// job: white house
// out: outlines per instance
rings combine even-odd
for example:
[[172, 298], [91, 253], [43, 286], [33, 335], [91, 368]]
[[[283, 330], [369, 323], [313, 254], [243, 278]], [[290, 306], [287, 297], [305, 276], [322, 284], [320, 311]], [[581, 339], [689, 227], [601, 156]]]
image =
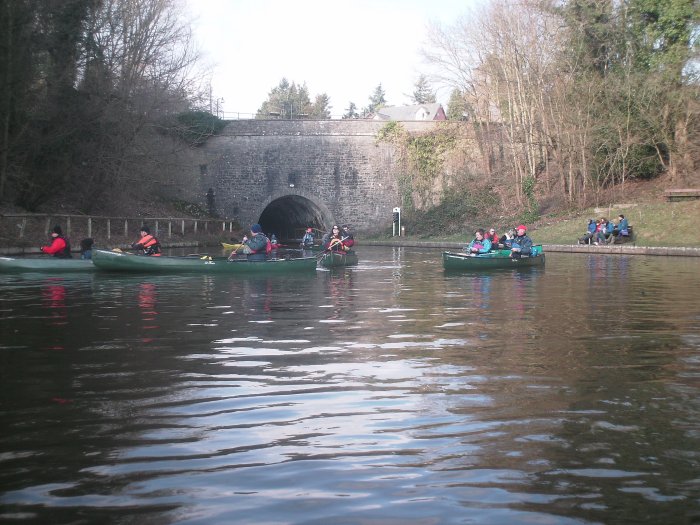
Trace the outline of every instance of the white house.
[[432, 103], [428, 104], [422, 104], [403, 106], [385, 106], [376, 111], [373, 117], [374, 120], [397, 121], [412, 121], [441, 120], [446, 120], [446, 116], [443, 108], [440, 103]]

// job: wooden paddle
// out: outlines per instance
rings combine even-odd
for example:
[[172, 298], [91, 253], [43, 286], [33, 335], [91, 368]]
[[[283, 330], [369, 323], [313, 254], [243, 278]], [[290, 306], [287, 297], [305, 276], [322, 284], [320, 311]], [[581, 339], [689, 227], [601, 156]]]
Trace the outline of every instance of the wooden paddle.
[[336, 244], [341, 244], [341, 241], [337, 239], [332, 239], [329, 244], [328, 248], [327, 248], [322, 251], [316, 256], [317, 260], [319, 260], [324, 257], [323, 256], [332, 251], [333, 246], [338, 245]]
[[239, 247], [235, 250], [229, 255], [228, 260], [230, 261], [234, 260], [235, 256], [239, 253], [238, 252], [244, 245], [242, 242]]

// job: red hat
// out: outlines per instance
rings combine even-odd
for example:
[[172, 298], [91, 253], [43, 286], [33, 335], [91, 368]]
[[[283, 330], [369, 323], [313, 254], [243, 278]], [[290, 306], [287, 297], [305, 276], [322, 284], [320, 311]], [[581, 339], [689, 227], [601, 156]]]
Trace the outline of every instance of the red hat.
[[521, 224], [522, 225], [517, 226], [516, 230], [520, 230], [521, 229], [527, 231], [527, 230], [526, 226]]

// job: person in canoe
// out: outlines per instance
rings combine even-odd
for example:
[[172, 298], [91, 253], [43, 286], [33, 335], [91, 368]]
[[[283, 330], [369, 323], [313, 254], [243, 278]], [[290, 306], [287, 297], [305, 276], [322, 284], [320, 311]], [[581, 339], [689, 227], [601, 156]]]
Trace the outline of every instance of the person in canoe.
[[337, 251], [341, 252], [346, 251], [342, 238], [340, 227], [337, 225], [333, 225], [328, 241], [324, 245], [324, 251]]
[[499, 241], [499, 237], [497, 233], [496, 234], [496, 229], [492, 227], [486, 232], [485, 233], [484, 237], [492, 242], [491, 243], [491, 249], [493, 250], [497, 250], [498, 248]]
[[51, 255], [57, 258], [72, 258], [69, 240], [63, 235], [61, 227], [59, 225], [55, 225], [52, 230], [50, 236], [50, 244], [45, 246], [40, 246], [40, 252]]
[[[242, 240], [242, 252], [247, 255], [247, 261], [265, 261], [272, 250], [272, 245], [270, 241], [262, 231], [261, 225], [256, 223], [251, 226], [250, 230], [251, 236], [244, 236]], [[237, 250], [228, 258], [232, 259], [234, 255], [238, 250]]]
[[485, 234], [483, 229], [480, 228], [475, 231], [474, 238], [469, 244], [469, 245], [464, 248], [464, 252], [472, 256], [475, 256], [488, 253], [491, 249], [491, 243], [490, 239], [486, 238]]
[[150, 256], [160, 256], [161, 254], [160, 244], [156, 237], [150, 234], [149, 226], [143, 225], [140, 230], [140, 239], [130, 245], [134, 249], [143, 251], [143, 255]]
[[80, 241], [80, 259], [87, 260], [92, 260], [92, 249], [95, 241], [91, 238], [85, 238]]
[[527, 229], [523, 224], [516, 227], [516, 234], [511, 243], [511, 258], [519, 258], [523, 256], [530, 256], [533, 243], [526, 233]]
[[350, 230], [349, 226], [350, 225], [346, 224], [342, 226], [341, 238], [344, 247], [346, 251], [351, 249], [354, 245], [354, 237]]
[[301, 246], [304, 249], [310, 249], [313, 247], [314, 241], [314, 237], [312, 228], [307, 228], [305, 233], [302, 239]]
[[510, 250], [511, 246], [512, 240], [515, 236], [515, 231], [512, 227], [511, 229], [507, 230], [505, 234], [501, 236], [498, 242], [499, 245], [502, 245], [503, 248]]

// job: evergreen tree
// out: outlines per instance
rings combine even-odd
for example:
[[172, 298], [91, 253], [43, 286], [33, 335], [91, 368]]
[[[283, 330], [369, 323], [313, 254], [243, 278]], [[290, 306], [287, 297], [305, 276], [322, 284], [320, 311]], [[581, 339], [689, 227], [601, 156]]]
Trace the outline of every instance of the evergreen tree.
[[387, 104], [385, 96], [385, 92], [380, 83], [375, 89], [373, 93], [369, 99], [370, 103], [367, 107], [363, 109], [363, 116], [366, 116], [376, 112], [379, 109]]
[[344, 119], [355, 119], [359, 118], [359, 115], [357, 111], [357, 108], [354, 102], [350, 101], [348, 108], [345, 109], [346, 113], [341, 117]]
[[331, 117], [330, 109], [333, 107], [330, 104], [330, 97], [325, 93], [316, 96], [315, 102], [312, 107], [311, 116], [316, 119], [330, 119]]
[[629, 27], [635, 49], [635, 69], [643, 71], [656, 71], [673, 83], [680, 83], [683, 69], [694, 52], [698, 50], [698, 33], [700, 21], [700, 4], [695, 0], [628, 0], [629, 8]]
[[421, 104], [436, 103], [436, 96], [430, 85], [429, 81], [425, 75], [421, 74], [414, 85], [415, 87], [412, 97], [413, 102], [416, 104]]
[[258, 110], [255, 118], [260, 119], [276, 118], [285, 119], [305, 119], [317, 115], [327, 113], [327, 107], [323, 106], [319, 108], [314, 106], [310, 101], [308, 88], [305, 83], [299, 88], [294, 82], [290, 83], [286, 78], [282, 78], [279, 84], [270, 91], [267, 98]]
[[468, 107], [462, 92], [457, 89], [454, 89], [451, 94], [448, 104], [447, 116], [449, 120], [468, 120]]
[[[583, 64], [585, 68], [591, 69], [600, 75], [605, 76], [618, 58], [625, 55], [624, 49], [618, 49], [623, 46], [624, 38], [618, 41], [623, 35], [614, 15], [611, 0], [571, 0], [564, 3], [560, 12], [572, 30], [572, 46], [570, 46], [571, 52], [575, 54], [573, 62]], [[622, 51], [622, 55], [618, 54], [618, 50]]]

